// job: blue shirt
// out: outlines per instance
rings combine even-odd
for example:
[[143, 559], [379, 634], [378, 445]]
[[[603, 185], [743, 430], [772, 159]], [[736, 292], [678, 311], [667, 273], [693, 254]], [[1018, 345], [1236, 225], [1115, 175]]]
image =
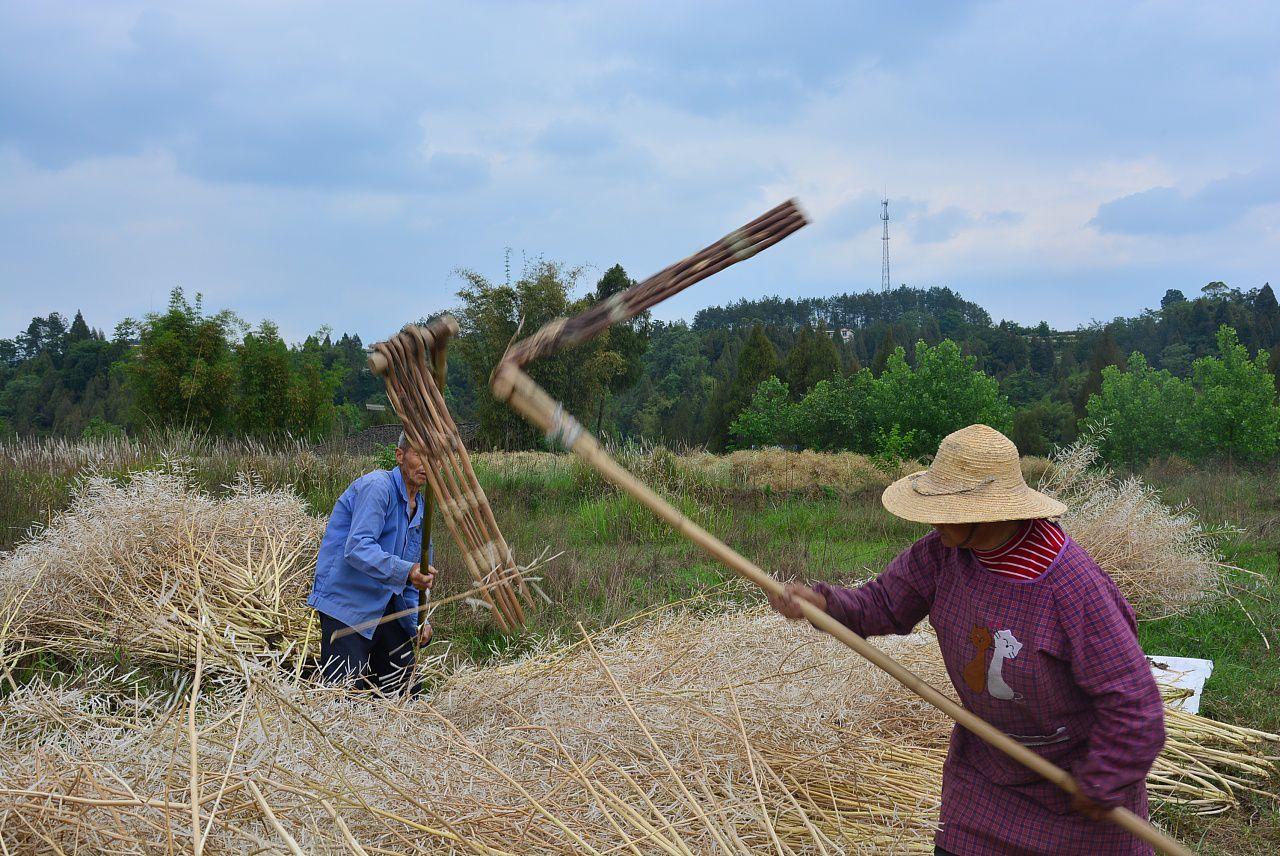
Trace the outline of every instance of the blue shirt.
[[[318, 556], [313, 587], [307, 604], [349, 626], [381, 618], [390, 604], [393, 611], [414, 608], [419, 604], [419, 591], [408, 583], [408, 574], [421, 557], [423, 503], [419, 495], [412, 520], [408, 516], [409, 496], [399, 466], [389, 470], [376, 470], [354, 481], [339, 498], [328, 521]], [[417, 632], [418, 614], [411, 614], [398, 619], [409, 633]], [[367, 639], [372, 637], [377, 627], [370, 627], [358, 632]]]

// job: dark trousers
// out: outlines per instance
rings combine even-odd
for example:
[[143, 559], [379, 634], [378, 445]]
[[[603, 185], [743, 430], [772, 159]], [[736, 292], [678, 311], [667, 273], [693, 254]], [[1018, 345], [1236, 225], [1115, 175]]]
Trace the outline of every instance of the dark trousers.
[[[319, 613], [322, 634], [320, 660], [324, 681], [331, 683], [353, 682], [358, 688], [376, 690], [385, 695], [403, 694], [408, 690], [414, 664], [414, 637], [406, 631], [398, 619], [384, 622], [376, 627], [372, 638], [366, 639], [358, 633], [350, 633], [336, 640], [332, 638], [335, 631], [346, 628], [345, 624], [323, 613]], [[386, 611], [392, 611], [389, 603]]]

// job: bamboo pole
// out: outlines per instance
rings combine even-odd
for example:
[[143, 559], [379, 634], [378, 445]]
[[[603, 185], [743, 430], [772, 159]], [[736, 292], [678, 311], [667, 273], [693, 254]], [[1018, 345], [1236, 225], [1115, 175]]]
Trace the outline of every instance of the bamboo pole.
[[[586, 430], [521, 369], [507, 362], [496, 369], [491, 386], [496, 397], [509, 403], [519, 413], [599, 471], [603, 477], [652, 510], [676, 531], [702, 548], [706, 553], [767, 593], [782, 594], [784, 585], [695, 523], [616, 462]], [[1024, 746], [951, 699], [890, 656], [809, 602], [799, 601], [804, 615], [814, 626], [831, 635], [980, 738], [1072, 795], [1082, 793], [1075, 780], [1064, 770]], [[1170, 856], [1193, 856], [1191, 851], [1124, 807], [1115, 807], [1104, 817]]]
[[[433, 371], [437, 388], [444, 391], [447, 379], [447, 349], [449, 340], [458, 328], [455, 324], [440, 324], [441, 329], [434, 334]], [[420, 566], [425, 572], [431, 565], [431, 536], [435, 498], [434, 488], [429, 484], [423, 488], [423, 516]], [[425, 607], [431, 598], [431, 589], [420, 592], [420, 606]], [[419, 614], [418, 624], [420, 632], [427, 615], [425, 610]]]

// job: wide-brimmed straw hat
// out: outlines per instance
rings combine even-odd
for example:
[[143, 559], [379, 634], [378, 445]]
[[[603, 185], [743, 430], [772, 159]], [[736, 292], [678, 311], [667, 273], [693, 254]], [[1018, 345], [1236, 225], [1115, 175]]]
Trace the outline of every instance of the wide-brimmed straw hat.
[[933, 524], [976, 523], [1055, 517], [1067, 511], [1064, 504], [1028, 487], [1021, 472], [1019, 453], [1014, 443], [996, 429], [978, 423], [952, 433], [943, 439], [930, 468], [895, 481], [882, 494], [882, 504], [892, 514], [911, 521]]

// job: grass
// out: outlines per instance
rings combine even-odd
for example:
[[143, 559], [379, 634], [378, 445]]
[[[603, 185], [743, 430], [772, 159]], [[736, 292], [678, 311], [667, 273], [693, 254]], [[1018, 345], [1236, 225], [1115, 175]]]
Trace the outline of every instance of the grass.
[[[435, 649], [478, 662], [503, 661], [550, 636], [570, 637], [579, 622], [589, 629], [611, 625], [660, 603], [680, 601], [729, 582], [730, 574], [573, 458], [539, 453], [476, 455], [475, 466], [503, 532], [522, 560], [548, 547], [564, 554], [543, 569], [540, 584], [552, 602], [540, 608], [525, 633], [505, 637], [471, 606], [445, 606], [437, 616]], [[661, 450], [628, 450], [621, 456], [633, 470], [667, 494], [688, 516], [780, 578], [855, 582], [870, 576], [926, 529], [892, 518], [875, 499], [889, 476], [852, 459], [812, 462], [803, 478], [785, 472], [784, 462], [761, 452], [735, 459], [699, 455], [683, 458]], [[1174, 460], [1150, 466], [1141, 475], [1172, 503], [1191, 502], [1209, 525], [1228, 524], [1242, 530], [1224, 543], [1225, 559], [1240, 569], [1231, 575], [1227, 593], [1171, 617], [1139, 623], [1142, 646], [1152, 654], [1209, 658], [1216, 663], [1201, 710], [1210, 717], [1280, 732], [1280, 596], [1280, 507], [1273, 469], [1195, 469]], [[92, 459], [66, 451], [41, 458], [0, 446], [0, 550], [10, 549], [32, 525], [42, 523], [65, 507], [78, 476], [91, 465], [107, 475], [172, 464], [175, 449], [200, 485], [216, 493], [240, 471], [253, 471], [269, 487], [293, 486], [315, 513], [325, 514], [350, 481], [373, 466], [373, 457], [319, 456], [299, 450], [190, 443], [109, 449]], [[1199, 818], [1171, 813], [1164, 818], [1179, 836], [1211, 854], [1280, 853], [1280, 817], [1275, 806], [1258, 799], [1228, 817]], [[436, 531], [439, 598], [466, 590], [468, 581], [454, 545], [438, 520]], [[755, 596], [740, 587], [724, 586], [719, 598], [736, 600]]]

